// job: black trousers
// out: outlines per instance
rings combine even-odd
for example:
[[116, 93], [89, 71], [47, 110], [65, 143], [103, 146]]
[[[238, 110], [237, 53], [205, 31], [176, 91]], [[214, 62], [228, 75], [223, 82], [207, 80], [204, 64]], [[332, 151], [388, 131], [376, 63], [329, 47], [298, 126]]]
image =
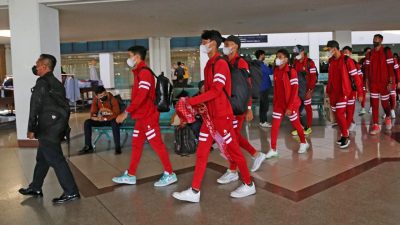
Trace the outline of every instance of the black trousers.
[[70, 195], [79, 193], [79, 191], [72, 174], [67, 162], [63, 154], [60, 142], [56, 143], [45, 140], [39, 139], [39, 146], [37, 152], [35, 169], [34, 170], [33, 180], [29, 187], [36, 191], [41, 191], [44, 180], [50, 167], [54, 169], [58, 180], [65, 194]]
[[85, 145], [90, 146], [92, 146], [92, 127], [100, 127], [111, 126], [113, 134], [114, 141], [115, 147], [116, 149], [120, 148], [120, 130], [119, 125], [116, 121], [115, 119], [110, 121], [96, 121], [89, 119], [85, 121], [84, 125], [85, 141]]
[[270, 89], [263, 91], [260, 94], [260, 106], [259, 110], [260, 122], [262, 123], [267, 122], [267, 115], [269, 108], [269, 99]]

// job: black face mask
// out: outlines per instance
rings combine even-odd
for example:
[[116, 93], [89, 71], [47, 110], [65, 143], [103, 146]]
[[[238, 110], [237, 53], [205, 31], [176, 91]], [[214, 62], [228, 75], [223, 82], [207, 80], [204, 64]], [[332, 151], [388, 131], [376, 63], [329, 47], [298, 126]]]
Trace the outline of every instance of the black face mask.
[[379, 42], [373, 42], [373, 46], [376, 47], [380, 46], [381, 43]]
[[106, 96], [104, 96], [99, 99], [103, 102], [106, 101], [108, 97]]
[[35, 64], [32, 68], [32, 73], [37, 76], [38, 75], [38, 71], [36, 66]]

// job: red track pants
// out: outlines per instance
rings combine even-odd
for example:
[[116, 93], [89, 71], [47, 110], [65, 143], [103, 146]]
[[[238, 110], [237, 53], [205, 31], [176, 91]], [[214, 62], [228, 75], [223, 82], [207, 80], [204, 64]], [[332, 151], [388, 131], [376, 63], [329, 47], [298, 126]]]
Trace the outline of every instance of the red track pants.
[[390, 93], [386, 87], [382, 87], [378, 88], [371, 88], [370, 98], [372, 110], [372, 114], [373, 124], [378, 124], [379, 120], [379, 100], [380, 100], [386, 116], [390, 116], [390, 103], [389, 105]]
[[330, 102], [332, 110], [335, 114], [335, 117], [341, 132], [341, 136], [344, 137], [348, 137], [349, 135], [348, 127], [348, 123], [346, 118], [347, 110], [348, 99], [346, 98], [341, 97], [337, 98], [333, 97], [330, 97]]

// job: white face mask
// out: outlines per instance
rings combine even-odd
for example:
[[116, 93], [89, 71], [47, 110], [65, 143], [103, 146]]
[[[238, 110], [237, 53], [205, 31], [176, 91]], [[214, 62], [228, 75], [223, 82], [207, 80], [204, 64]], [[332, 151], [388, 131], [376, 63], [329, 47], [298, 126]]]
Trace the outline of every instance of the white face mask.
[[223, 54], [226, 55], [230, 55], [232, 52], [232, 48], [228, 47], [223, 47]]
[[276, 58], [275, 64], [276, 66], [280, 66], [283, 65], [284, 61], [278, 58]]
[[127, 61], [128, 66], [133, 68], [134, 66], [135, 68], [136, 62], [136, 61], [131, 58], [128, 58]]
[[297, 60], [301, 60], [303, 58], [301, 54], [299, 54], [295, 57]]
[[331, 58], [332, 57], [334, 53], [333, 54], [333, 50], [332, 50], [328, 52], [328, 58]]
[[200, 51], [203, 53], [208, 54], [211, 50], [210, 46], [209, 48], [210, 43], [209, 43], [205, 45], [200, 45]]

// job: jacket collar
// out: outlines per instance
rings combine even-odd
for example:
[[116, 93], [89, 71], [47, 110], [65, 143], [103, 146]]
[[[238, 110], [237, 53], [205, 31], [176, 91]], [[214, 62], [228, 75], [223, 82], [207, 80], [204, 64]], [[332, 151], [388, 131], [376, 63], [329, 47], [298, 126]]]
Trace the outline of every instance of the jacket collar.
[[142, 68], [147, 66], [145, 62], [146, 61], [141, 61], [132, 71], [136, 76], [138, 73]]

